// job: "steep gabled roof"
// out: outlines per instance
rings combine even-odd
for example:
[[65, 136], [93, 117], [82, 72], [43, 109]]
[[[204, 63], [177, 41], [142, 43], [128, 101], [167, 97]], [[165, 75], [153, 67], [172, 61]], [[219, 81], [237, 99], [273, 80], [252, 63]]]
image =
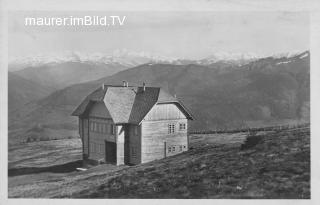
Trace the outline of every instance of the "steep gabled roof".
[[74, 116], [81, 116], [86, 114], [86, 110], [89, 108], [92, 103], [97, 101], [104, 102], [115, 124], [122, 124], [126, 123], [139, 124], [156, 103], [174, 103], [178, 105], [178, 106], [187, 117], [189, 119], [193, 119], [192, 115], [185, 108], [177, 99], [164, 91], [158, 87], [145, 87], [145, 91], [142, 87], [131, 87], [109, 86], [104, 86], [104, 89], [101, 87], [96, 90], [87, 96], [83, 101], [76, 109], [72, 114]]
[[128, 123], [129, 121], [131, 111], [135, 100], [136, 94], [135, 95], [136, 89], [137, 88], [131, 87], [108, 87], [105, 98], [104, 99], [105, 104], [109, 111], [111, 115], [114, 122], [117, 123]]
[[88, 106], [91, 102], [95, 102], [102, 101], [105, 95], [106, 89], [104, 89], [104, 90], [100, 87], [88, 95], [77, 108], [73, 111], [72, 115], [75, 116], [79, 116], [85, 113], [86, 110]]
[[146, 87], [146, 89], [144, 92], [142, 87], [137, 88], [137, 92], [134, 104], [130, 115], [129, 122], [133, 123], [134, 124], [139, 124], [142, 120], [157, 102], [160, 90], [160, 88], [154, 87]]

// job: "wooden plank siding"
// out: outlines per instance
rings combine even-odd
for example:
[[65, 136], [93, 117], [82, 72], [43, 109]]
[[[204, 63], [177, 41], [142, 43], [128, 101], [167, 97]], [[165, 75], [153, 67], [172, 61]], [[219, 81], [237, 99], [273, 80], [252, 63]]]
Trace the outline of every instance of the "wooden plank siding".
[[145, 117], [144, 120], [147, 121], [161, 120], [174, 119], [185, 119], [186, 117], [175, 104], [171, 103], [169, 104], [159, 104], [155, 105]]
[[117, 140], [116, 139], [117, 147], [117, 165], [121, 165], [124, 164], [125, 160], [124, 162], [125, 151], [124, 153], [125, 134], [125, 126], [121, 125], [117, 125], [116, 127], [116, 131], [117, 135], [116, 134]]
[[[154, 106], [144, 119], [141, 124], [141, 163], [149, 162], [150, 161], [163, 158], [167, 156], [171, 156], [188, 150], [187, 125], [188, 121], [186, 117], [179, 109], [175, 104], [159, 104]], [[174, 126], [174, 133], [169, 133], [169, 124]], [[185, 124], [185, 129], [179, 130], [180, 124]], [[170, 146], [171, 152], [168, 151]], [[180, 151], [180, 145], [182, 149]]]
[[87, 156], [88, 158], [89, 152], [89, 145], [88, 147], [89, 141], [89, 129], [88, 124], [89, 126], [88, 119], [86, 118], [84, 118], [80, 121], [82, 121], [82, 125], [83, 129], [82, 128], [83, 141], [84, 145], [83, 143], [83, 150], [86, 158]]
[[128, 148], [128, 162], [131, 164], [140, 164], [141, 162], [141, 126], [139, 125], [134, 125], [130, 124], [132, 125], [128, 125], [128, 132], [129, 140], [127, 150]]
[[103, 102], [98, 102], [93, 104], [91, 108], [89, 113], [88, 128], [88, 132], [89, 142], [86, 146], [89, 150], [89, 154], [88, 158], [92, 160], [103, 161], [101, 162], [106, 162], [106, 152], [105, 141], [113, 142], [117, 143], [116, 131], [116, 127], [115, 127], [112, 119]]
[[[111, 119], [107, 119], [90, 117], [89, 120], [89, 127], [93, 126], [96, 128], [92, 129], [93, 128], [89, 129], [89, 159], [104, 161], [105, 163], [105, 141], [114, 142], [116, 142], [116, 137], [115, 130], [113, 131], [111, 130], [113, 125], [113, 121]], [[102, 130], [105, 129], [105, 131]]]

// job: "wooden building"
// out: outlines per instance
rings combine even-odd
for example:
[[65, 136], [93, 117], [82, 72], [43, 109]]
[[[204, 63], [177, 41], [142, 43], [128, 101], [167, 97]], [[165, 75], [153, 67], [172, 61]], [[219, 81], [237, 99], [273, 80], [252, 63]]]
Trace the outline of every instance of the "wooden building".
[[118, 165], [125, 164], [139, 164], [177, 154], [188, 150], [188, 139], [187, 135], [188, 121], [193, 119], [182, 103], [159, 87], [147, 87], [144, 85], [140, 87], [133, 87], [124, 82], [124, 86], [103, 85], [99, 88], [88, 95], [72, 114], [79, 117], [79, 133], [82, 140], [83, 148], [83, 156], [84, 160], [91, 160], [108, 163], [113, 163]]

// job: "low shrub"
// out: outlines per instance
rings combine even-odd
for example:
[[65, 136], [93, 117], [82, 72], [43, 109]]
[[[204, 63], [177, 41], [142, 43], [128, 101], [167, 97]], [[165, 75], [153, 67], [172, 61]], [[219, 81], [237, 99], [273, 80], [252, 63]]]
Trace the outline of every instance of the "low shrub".
[[255, 132], [254, 134], [251, 134], [247, 136], [245, 141], [241, 146], [241, 150], [243, 150], [251, 148], [258, 144], [262, 139], [262, 137], [258, 135], [257, 136]]

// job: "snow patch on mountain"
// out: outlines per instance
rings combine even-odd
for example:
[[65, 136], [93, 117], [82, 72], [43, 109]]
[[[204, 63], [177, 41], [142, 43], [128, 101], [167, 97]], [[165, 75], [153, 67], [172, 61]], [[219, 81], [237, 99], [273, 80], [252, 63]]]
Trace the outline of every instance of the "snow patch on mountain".
[[277, 65], [290, 63], [292, 61], [283, 61], [285, 62], [280, 62], [276, 63]]
[[214, 62], [221, 61], [221, 60], [225, 61], [240, 60], [244, 60], [257, 59], [261, 57], [262, 56], [257, 55], [253, 53], [241, 53], [223, 52], [216, 52], [218, 53], [214, 53], [214, 54], [207, 57], [206, 60]]
[[[290, 58], [304, 53], [300, 51], [295, 51], [264, 56], [251, 53], [240, 53], [220, 51], [213, 54], [203, 59], [195, 60], [182, 59], [154, 54], [142, 51], [140, 52], [131, 51], [127, 49], [119, 49], [109, 53], [104, 53], [98, 52], [86, 53], [75, 51], [66, 51], [58, 54], [54, 53], [33, 55], [22, 57], [15, 57], [9, 58], [9, 67], [10, 71], [18, 70], [23, 68], [70, 62], [74, 62], [94, 64], [107, 64], [124, 66], [129, 68], [143, 64], [152, 63], [160, 63], [180, 65], [192, 64], [207, 65], [213, 64], [219, 62], [229, 63], [231, 65], [242, 65], [265, 57], [282, 58]], [[307, 52], [299, 58], [305, 58], [309, 53]]]
[[291, 58], [301, 54], [302, 53], [306, 51], [298, 50], [292, 50], [294, 51], [287, 52], [283, 52], [271, 55], [269, 56], [272, 56], [274, 58]]
[[305, 58], [309, 56], [309, 53], [307, 51], [306, 53], [302, 55], [299, 57], [300, 59]]
[[100, 64], [106, 64], [121, 65], [127, 67], [132, 67], [150, 62], [161, 63], [161, 62], [172, 63], [178, 59], [170, 58], [158, 55], [154, 55], [144, 52], [135, 52], [124, 49], [120, 50], [115, 50], [112, 54], [98, 52], [86, 53], [75, 51], [68, 51], [57, 54], [54, 53], [44, 54], [31, 55], [23, 57], [13, 57], [9, 58], [9, 64], [11, 69], [18, 70], [19, 68], [32, 67], [44, 65], [49, 64], [55, 64], [69, 62], [89, 63]]

